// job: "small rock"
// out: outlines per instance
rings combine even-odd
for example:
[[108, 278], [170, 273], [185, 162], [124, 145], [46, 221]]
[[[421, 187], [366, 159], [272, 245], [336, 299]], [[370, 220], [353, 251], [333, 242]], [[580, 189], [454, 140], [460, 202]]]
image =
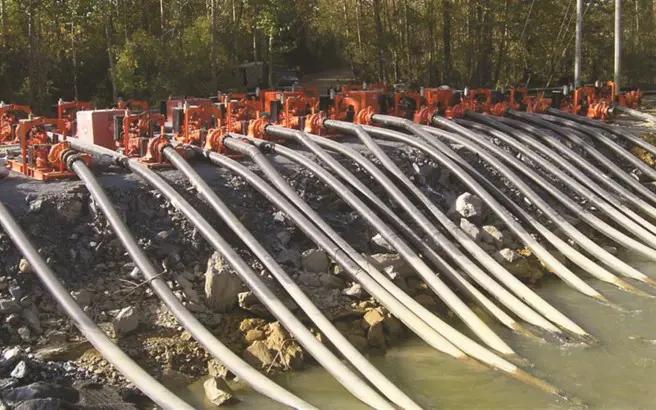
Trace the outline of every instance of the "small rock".
[[256, 315], [264, 317], [271, 317], [270, 313], [264, 305], [260, 303], [259, 299], [254, 295], [252, 291], [248, 291], [246, 292], [242, 292], [238, 294], [238, 306], [242, 309], [246, 310]]
[[83, 206], [82, 202], [76, 199], [65, 201], [58, 201], [56, 207], [59, 214], [69, 221], [74, 221], [82, 215], [83, 210]]
[[378, 309], [372, 309], [364, 315], [362, 321], [362, 325], [363, 329], [368, 329], [372, 326], [376, 324], [381, 323], [386, 319], [382, 312]]
[[350, 286], [350, 287], [343, 290], [342, 293], [347, 296], [357, 299], [358, 299], [362, 298], [363, 294], [362, 286], [358, 283], [354, 283], [354, 284]]
[[282, 355], [282, 359], [288, 369], [293, 370], [301, 370], [304, 366], [304, 354], [302, 348], [295, 343], [291, 343], [286, 345], [284, 353]]
[[244, 319], [240, 324], [240, 328], [239, 326], [240, 331], [244, 332], [248, 332], [249, 330], [254, 329], [267, 323], [262, 319], [256, 319], [250, 318], [248, 319]]
[[464, 193], [457, 197], [452, 209], [448, 212], [451, 214], [455, 213], [459, 215], [459, 217], [466, 218], [476, 224], [480, 224], [484, 221], [487, 214], [487, 210], [484, 207], [483, 201], [476, 196], [469, 193]]
[[19, 313], [22, 309], [20, 305], [16, 300], [8, 299], [1, 299], [0, 302], [0, 314], [4, 314]]
[[263, 341], [256, 341], [248, 347], [244, 352], [244, 358], [247, 362], [253, 366], [260, 368], [264, 368], [269, 366], [273, 363], [274, 357], [273, 355], [267, 347], [266, 343]]
[[28, 212], [33, 213], [37, 213], [41, 211], [44, 202], [43, 199], [36, 199], [31, 202], [30, 201]]
[[207, 365], [208, 369], [208, 373], [210, 376], [228, 380], [234, 379], [236, 376], [221, 363], [215, 359], [209, 360]]
[[467, 235], [472, 239], [475, 241], [478, 241], [480, 237], [481, 233], [479, 228], [468, 220], [464, 218], [461, 218], [460, 223], [460, 229]]
[[378, 322], [370, 327], [367, 333], [367, 339], [369, 346], [376, 348], [385, 348], [385, 343], [384, 330], [382, 322]]
[[233, 311], [239, 301], [238, 295], [242, 292], [243, 284], [240, 278], [231, 269], [224, 265], [223, 258], [216, 252], [210, 257], [205, 275], [205, 286], [206, 304], [215, 311], [221, 313], [227, 313]]
[[508, 248], [503, 248], [494, 255], [496, 259], [500, 263], [512, 274], [520, 279], [533, 282], [541, 278], [543, 275], [542, 270], [532, 267], [527, 258]]
[[155, 241], [158, 242], [164, 242], [172, 235], [173, 231], [159, 231], [155, 236]]
[[21, 323], [21, 318], [19, 314], [13, 313], [6, 317], [5, 322], [11, 326], [16, 327]]
[[492, 225], [486, 225], [482, 227], [481, 238], [482, 241], [489, 244], [494, 245], [498, 248], [502, 247], [504, 243], [504, 236], [502, 232], [496, 227]]
[[46, 337], [50, 343], [55, 344], [62, 344], [67, 342], [68, 338], [68, 337], [67, 333], [62, 331], [56, 330], [52, 330], [46, 334]]
[[616, 255], [618, 251], [618, 249], [617, 247], [605, 245], [606, 246], [602, 246], [602, 248], [612, 255]]
[[141, 273], [138, 267], [134, 267], [129, 274], [129, 275], [132, 279], [139, 280], [141, 277]]
[[246, 333], [245, 338], [248, 343], [251, 343], [257, 340], [261, 340], [264, 336], [264, 334], [261, 330], [255, 329], [251, 329]]
[[317, 249], [311, 249], [303, 252], [301, 256], [301, 263], [305, 271], [310, 272], [317, 272], [315, 273], [327, 272], [330, 265], [330, 260], [327, 255], [323, 250]]
[[79, 401], [80, 395], [76, 389], [64, 386], [40, 381], [25, 386], [17, 387], [3, 393], [3, 399], [9, 403], [16, 403], [28, 400], [49, 398], [60, 399], [70, 403], [75, 403]]
[[41, 334], [41, 324], [38, 313], [33, 305], [31, 308], [23, 309], [22, 314], [23, 319], [25, 320], [32, 330], [34, 330], [37, 334]]
[[267, 338], [266, 342], [266, 346], [270, 349], [277, 351], [282, 349], [285, 342], [287, 340], [290, 338], [287, 332], [279, 322], [274, 322], [269, 324], [269, 328], [270, 332]]
[[286, 218], [286, 215], [281, 211], [277, 211], [273, 213], [273, 219], [278, 222], [284, 222]]
[[372, 237], [372, 243], [374, 244], [383, 250], [383, 251], [392, 253], [396, 251], [394, 247], [390, 245], [384, 237], [379, 233]]
[[31, 333], [28, 327], [23, 326], [18, 329], [17, 332], [19, 336], [24, 342], [29, 343], [31, 340]]
[[91, 305], [92, 297], [93, 299], [93, 294], [87, 290], [86, 289], [82, 289], [78, 291], [73, 291], [71, 292], [71, 296], [75, 299], [79, 306], [83, 308]]
[[31, 265], [30, 264], [28, 260], [24, 258], [22, 258], [19, 263], [19, 269], [20, 273], [27, 274], [31, 273], [32, 271]]
[[206, 398], [213, 404], [217, 406], [230, 403], [235, 399], [229, 387], [226, 382], [222, 379], [212, 377], [204, 382], [203, 385]]
[[57, 410], [62, 408], [58, 399], [49, 397], [49, 398], [34, 399], [25, 401], [17, 405], [13, 410]]
[[9, 292], [12, 297], [16, 300], [19, 300], [24, 296], [24, 292], [21, 287], [17, 286], [13, 286], [9, 287]]
[[139, 319], [135, 309], [131, 306], [123, 309], [118, 313], [112, 322], [112, 324], [114, 331], [117, 335], [127, 334], [135, 330], [139, 325]]
[[290, 242], [292, 238], [292, 237], [291, 233], [285, 230], [286, 231], [281, 231], [276, 234], [276, 238], [277, 238], [279, 243], [281, 246], [286, 247]]
[[16, 386], [19, 384], [19, 380], [15, 378], [2, 378], [4, 379], [0, 379], [0, 392], [1, 392]]
[[317, 288], [321, 286], [320, 280], [320, 276], [314, 273], [305, 273], [305, 272], [300, 274], [297, 280], [298, 284], [307, 287], [312, 287]]
[[[12, 371], [10, 375], [12, 377], [18, 379], [22, 379], [27, 376], [28, 372], [28, 367], [27, 362], [23, 361], [20, 361]], [[9, 399], [3, 394], [4, 399], [8, 401], [12, 401], [14, 400]]]
[[344, 281], [338, 277], [334, 275], [328, 273], [319, 275], [319, 281], [322, 287], [328, 289], [342, 289], [345, 285]]

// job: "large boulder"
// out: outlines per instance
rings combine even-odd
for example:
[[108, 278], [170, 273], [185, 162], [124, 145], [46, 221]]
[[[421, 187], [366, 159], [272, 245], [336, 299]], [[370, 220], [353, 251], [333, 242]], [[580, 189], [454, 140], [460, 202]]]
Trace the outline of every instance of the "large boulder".
[[221, 313], [233, 312], [239, 300], [238, 295], [243, 289], [243, 283], [234, 271], [229, 267], [225, 263], [221, 255], [215, 252], [208, 261], [208, 266], [205, 275], [205, 288], [206, 304], [216, 312]]
[[536, 266], [531, 264], [528, 258], [513, 250], [508, 248], [503, 248], [494, 255], [497, 261], [501, 264], [513, 275], [522, 280], [530, 282], [534, 282], [540, 279], [543, 275], [542, 271]]
[[130, 306], [122, 309], [118, 313], [113, 320], [112, 323], [113, 328], [116, 335], [123, 335], [128, 334], [132, 332], [138, 328], [139, 324], [139, 318], [137, 313], [134, 307]]
[[317, 249], [310, 249], [303, 252], [301, 256], [301, 262], [303, 269], [307, 272], [311, 272], [318, 273], [327, 272], [329, 268], [330, 264], [330, 260], [327, 254], [323, 250]]
[[461, 217], [460, 224], [460, 229], [474, 241], [478, 241], [481, 236], [481, 231], [476, 225], [472, 223], [467, 219]]
[[265, 368], [271, 366], [274, 360], [274, 353], [271, 352], [264, 341], [256, 341], [244, 350], [244, 360], [252, 366], [259, 368]]
[[449, 216], [459, 219], [462, 218], [466, 218], [470, 221], [476, 224], [481, 224], [485, 219], [487, 215], [487, 210], [482, 200], [476, 196], [469, 193], [464, 193], [457, 197], [457, 198], [449, 212]]
[[206, 380], [203, 384], [205, 396], [211, 403], [217, 406], [220, 406], [224, 404], [228, 404], [236, 400], [230, 388], [224, 380], [216, 377], [213, 377]]

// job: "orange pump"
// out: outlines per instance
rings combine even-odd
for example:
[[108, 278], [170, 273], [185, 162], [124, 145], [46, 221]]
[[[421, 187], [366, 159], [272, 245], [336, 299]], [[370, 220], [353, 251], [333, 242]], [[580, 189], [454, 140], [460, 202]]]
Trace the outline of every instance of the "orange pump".
[[94, 107], [91, 102], [84, 102], [76, 100], [69, 102], [64, 102], [61, 98], [57, 105], [58, 119], [64, 121], [65, 126], [62, 133], [67, 136], [74, 136], [76, 132], [76, 112], [84, 110], [90, 110]]
[[[65, 141], [57, 143], [49, 134], [47, 127], [51, 127], [53, 132], [51, 135], [61, 134], [64, 130], [66, 125], [63, 120], [42, 118], [34, 118], [36, 119], [21, 120], [16, 131], [21, 148], [20, 160], [11, 160], [7, 162], [12, 169], [25, 175], [40, 180], [48, 180], [76, 176], [73, 172], [68, 171], [64, 159], [64, 153], [71, 152], [69, 144]], [[77, 154], [90, 165], [91, 159], [89, 155]]]
[[380, 91], [350, 91], [346, 92], [338, 93], [335, 95], [334, 104], [329, 113], [329, 118], [343, 121], [354, 122], [356, 118], [356, 114], [365, 108], [370, 107], [376, 112], [381, 112], [381, 100], [386, 96]]
[[[137, 158], [139, 162], [150, 168], [170, 167], [171, 165], [163, 154], [163, 149], [171, 144], [165, 134], [165, 117], [160, 114], [156, 114], [148, 112], [134, 114], [128, 113], [122, 119], [122, 140], [118, 141], [121, 143], [125, 156]], [[155, 136], [155, 127], [160, 126], [160, 134]], [[180, 153], [184, 155], [184, 149], [180, 148]]]
[[183, 112], [184, 117], [182, 126], [180, 131], [175, 134], [175, 139], [183, 143], [202, 146], [208, 129], [221, 125], [223, 114], [218, 105], [210, 101], [194, 106], [185, 105]]
[[32, 113], [31, 107], [28, 106], [11, 104], [7, 105], [0, 105], [0, 145], [11, 144], [17, 142], [16, 129], [19, 123], [19, 117], [20, 113], [26, 114], [26, 116]]

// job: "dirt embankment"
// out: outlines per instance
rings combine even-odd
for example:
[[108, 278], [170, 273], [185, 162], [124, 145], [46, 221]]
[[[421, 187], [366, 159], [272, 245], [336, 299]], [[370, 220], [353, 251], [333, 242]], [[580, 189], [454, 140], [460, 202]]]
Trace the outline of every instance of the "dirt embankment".
[[[57, 191], [29, 193], [21, 202], [15, 201], [12, 209], [40, 252], [86, 312], [137, 362], [172, 388], [181, 387], [208, 374], [229, 379], [229, 372], [190, 337], [150, 290], [80, 182], [70, 182]], [[117, 209], [174, 293], [200, 321], [228, 347], [265, 372], [298, 370], [313, 362], [309, 356], [275, 320], [223, 260], [177, 210], [159, 194], [132, 180], [131, 184], [103, 181]], [[405, 328], [302, 234], [286, 216], [238, 178], [213, 168], [203, 168], [204, 175], [219, 195], [323, 311], [357, 348], [369, 354], [381, 354], [410, 335]], [[121, 387], [129, 385], [82, 337], [56, 306], [5, 234], [0, 233], [0, 344], [22, 348], [11, 360], [0, 359], [0, 391], [4, 393], [42, 379], [72, 387], [77, 380]], [[451, 175], [414, 150], [389, 150], [422, 188], [464, 230], [520, 278], [533, 283], [545, 274], [537, 260], [529, 255], [479, 199], [469, 194]], [[431, 310], [450, 317], [446, 308], [381, 237], [313, 175], [283, 162], [278, 164], [291, 184], [343, 236], [401, 288]], [[177, 172], [164, 173], [230, 243], [322, 341], [327, 342], [292, 301], [203, 201], [199, 200]], [[128, 388], [104, 392], [134, 403], [138, 394]], [[68, 396], [55, 399], [79, 404], [86, 394], [80, 386]], [[344, 163], [378, 193], [382, 192], [360, 169]], [[21, 362], [26, 362], [27, 376], [15, 372]], [[481, 170], [493, 176], [493, 171], [481, 166]], [[499, 186], [513, 195], [500, 179]], [[47, 375], [63, 373], [52, 381]], [[134, 178], [118, 174], [117, 180]]]

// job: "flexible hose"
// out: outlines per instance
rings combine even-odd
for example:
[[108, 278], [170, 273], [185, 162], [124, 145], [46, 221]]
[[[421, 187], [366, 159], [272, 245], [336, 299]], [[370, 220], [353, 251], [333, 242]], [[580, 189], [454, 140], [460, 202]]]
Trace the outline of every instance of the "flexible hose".
[[[604, 250], [597, 250], [596, 257], [616, 272], [624, 276], [656, 285], [656, 282], [630, 265]], [[523, 122], [508, 119], [500, 117], [496, 119], [507, 125], [521, 129], [538, 138], [542, 138], [546, 142], [552, 147], [573, 160], [580, 157], [572, 155], [572, 150], [567, 148], [564, 144], [560, 143], [556, 138], [551, 136], [544, 132]], [[598, 172], [592, 175], [598, 175], [603, 174], [602, 172]]]
[[[384, 174], [374, 167], [370, 167], [369, 172], [382, 182], [383, 186], [389, 193], [433, 240], [436, 244], [446, 251], [449, 256], [473, 279], [510, 309], [526, 321], [551, 332], [559, 332], [559, 330], [499, 285], [468, 258], [449, 240], [436, 229], [433, 225], [417, 208]], [[324, 126], [356, 135], [384, 165], [392, 174], [402, 172], [389, 165], [391, 160], [361, 127], [356, 125], [339, 121], [325, 121]], [[331, 142], [322, 142], [327, 145]], [[339, 144], [330, 144], [334, 146]], [[449, 229], [454, 227], [446, 227]]]
[[641, 138], [634, 135], [629, 132], [624, 130], [620, 127], [610, 125], [599, 121], [565, 112], [551, 108], [548, 108], [547, 113], [551, 115], [567, 119], [594, 128], [601, 129], [626, 140], [639, 147], [649, 152], [653, 155], [656, 155], [656, 146], [648, 142]]
[[[482, 198], [486, 197], [486, 191], [493, 195], [496, 199], [512, 213], [530, 225], [567, 258], [573, 261], [579, 266], [587, 271], [592, 272], [596, 270], [606, 272], [605, 270], [576, 250], [566, 242], [554, 234], [547, 228], [540, 223], [504, 193], [466, 161], [446, 145], [440, 143], [443, 147], [442, 152], [468, 172], [485, 190], [479, 194], [475, 185], [468, 185], [474, 192]], [[439, 162], [441, 157], [440, 152], [431, 146], [423, 145], [419, 143], [413, 138], [392, 131], [376, 128], [379, 137], [394, 140], [406, 141], [409, 144], [425, 152]], [[617, 285], [621, 284], [625, 286], [623, 289], [644, 297], [650, 297], [652, 296], [635, 288], [629, 284], [620, 280]]]
[[377, 409], [394, 409], [389, 403], [367, 384], [360, 379], [354, 372], [341, 361], [305, 327], [295, 315], [285, 306], [241, 257], [237, 253], [199, 213], [176, 191], [155, 173], [135, 160], [130, 160], [131, 170], [145, 179], [152, 185], [166, 196], [171, 203], [184, 214], [212, 246], [221, 253], [263, 304], [287, 329], [295, 338], [315, 359], [322, 366], [341, 384], [357, 398], [363, 402]]
[[[590, 157], [600, 164], [619, 179], [635, 191], [641, 194], [643, 198], [647, 199], [656, 205], [656, 194], [646, 187], [633, 177], [626, 173], [611, 160], [595, 150], [587, 151], [590, 146], [576, 130], [570, 129], [566, 133], [566, 139], [575, 144], [582, 147]], [[562, 149], [563, 144], [556, 144], [561, 142], [557, 139], [524, 122], [499, 117], [499, 120], [514, 127], [521, 129], [538, 136], [546, 141], [551, 146], [564, 153], [570, 152]], [[613, 179], [604, 172], [598, 172], [592, 175], [597, 179], [610, 184]], [[568, 157], [575, 158], [568, 154], [564, 154]]]
[[421, 409], [418, 405], [390, 381], [359, 352], [332, 324], [287, 274], [259, 242], [219, 198], [209, 186], [182, 156], [173, 147], [166, 147], [163, 152], [170, 162], [185, 175], [194, 187], [244, 243], [263, 264], [289, 294], [299, 306], [331, 342], [354, 366], [361, 373], [381, 392], [387, 396], [391, 401], [405, 409]]
[[334, 260], [344, 268], [346, 272], [395, 316], [423, 340], [437, 350], [457, 359], [465, 359], [467, 356], [427, 324], [434, 315], [415, 301], [417, 309], [410, 309], [413, 305], [404, 301], [404, 296], [414, 301], [394, 285], [386, 276], [372, 268], [366, 270], [353, 260], [354, 255], [361, 255], [349, 246], [344, 247], [335, 240], [339, 235], [331, 229], [324, 233], [315, 224], [322, 218], [316, 214], [306, 216], [280, 193], [252, 171], [243, 165], [228, 157], [209, 151], [203, 151], [197, 147], [191, 147], [197, 152], [203, 152], [208, 159], [215, 164], [230, 170], [244, 179], [279, 209], [287, 214], [302, 231]]
[[[589, 296], [600, 300], [604, 300], [603, 296], [575, 275], [564, 265], [543, 247], [519, 224], [515, 220], [511, 214], [507, 212], [499, 205], [495, 203], [494, 209], [498, 211], [500, 216], [510, 229], [526, 243], [547, 267], [569, 284], [582, 293]], [[435, 129], [430, 127], [422, 128], [410, 121], [386, 116], [373, 116], [374, 121], [405, 128], [407, 130], [430, 144], [435, 144], [436, 138], [431, 137], [427, 130], [431, 133], [436, 133]], [[444, 126], [453, 127], [465, 132], [469, 132], [468, 130], [455, 124], [448, 120]], [[484, 254], [493, 261], [488, 262], [492, 266], [501, 266], [488, 255]], [[438, 117], [432, 121], [436, 123], [445, 119]], [[468, 177], [466, 173], [462, 172], [464, 178]], [[458, 138], [457, 134], [450, 136]], [[496, 265], [490, 262], [495, 261]], [[472, 179], [471, 182], [476, 183]]]
[[634, 118], [646, 121], [652, 124], [656, 124], [656, 117], [647, 113], [632, 109], [628, 107], [617, 104], [613, 108], [618, 112], [626, 114]]
[[[641, 160], [619, 145], [614, 141], [598, 132], [580, 124], [575, 124], [569, 120], [544, 114], [516, 112], [511, 110], [508, 114], [530, 121], [537, 120], [548, 120], [547, 124], [550, 122], [561, 124], [567, 124], [574, 127], [578, 131], [592, 138], [608, 148], [618, 156], [639, 170], [644, 174], [650, 177], [652, 181], [656, 180], [656, 170]], [[561, 131], [558, 127], [548, 126], [543, 122], [539, 121], [534, 121], [534, 123], [557, 132]], [[526, 119], [531, 117], [531, 120]]]
[[[576, 145], [580, 147], [589, 155], [605, 167], [613, 174], [625, 182], [632, 188], [654, 203], [656, 203], [656, 193], [650, 190], [622, 169], [614, 162], [601, 153], [585, 141], [584, 132], [588, 129], [584, 126], [579, 125], [573, 129], [565, 129], [557, 127], [550, 128], [559, 135], [564, 136]], [[557, 117], [541, 116], [540, 119], [555, 121]], [[547, 124], [553, 125], [549, 121]]]
[[[624, 212], [651, 232], [656, 233], [656, 227], [634, 212], [623, 205], [623, 201], [629, 202], [656, 220], [656, 208], [652, 206], [630, 191], [610, 178], [575, 152], [568, 147], [554, 139], [554, 145], [558, 145], [559, 152], [568, 152], [569, 161], [565, 158], [533, 137], [524, 132], [506, 125], [497, 117], [482, 115], [476, 113], [466, 112], [465, 117], [473, 119], [513, 137], [544, 155], [572, 175], [582, 183], [605, 198], [614, 205], [621, 208]], [[594, 177], [614, 192], [620, 199], [610, 193], [593, 181]], [[591, 177], [580, 171], [585, 170]], [[571, 161], [572, 161], [582, 169], [577, 168]], [[539, 129], [533, 127], [537, 133]], [[600, 173], [604, 176], [596, 176]]]
[[[331, 186], [340, 196], [363, 216], [367, 222], [379, 232], [400, 254], [425, 282], [484, 343], [503, 354], [514, 355], [514, 351], [500, 338], [463, 302], [455, 294], [402, 239], [346, 187], [330, 174], [323, 175], [330, 178]], [[297, 155], [291, 150], [283, 146], [270, 145], [279, 153], [293, 159], [309, 169], [318, 176], [321, 167], [306, 158]], [[450, 334], [456, 332], [445, 323], [442, 327], [436, 330], [446, 338], [466, 352], [465, 348], [459, 346]], [[223, 142], [234, 150], [233, 145], [241, 145], [247, 148], [253, 148], [242, 142], [229, 139]], [[267, 127], [267, 133], [276, 136], [275, 128]], [[262, 159], [267, 160], [262, 157], [252, 159], [261, 166]], [[259, 142], [254, 142], [257, 147]]]
[[112, 364], [124, 377], [132, 383], [155, 403], [163, 408], [172, 410], [185, 409], [193, 410], [192, 406], [183, 401], [147, 373], [107, 337], [105, 333], [91, 320], [70, 295], [56, 276], [36, 250], [4, 204], [0, 202], [0, 224], [30, 264], [35, 273], [64, 311], [84, 336], [108, 362]]
[[[635, 251], [648, 258], [656, 260], [656, 250], [630, 237], [609, 225], [573, 201], [569, 197], [548, 181], [511, 155], [483, 138], [477, 137], [476, 134], [459, 125], [447, 120], [441, 119], [435, 121], [447, 122], [445, 126], [452, 130], [456, 129], [461, 135], [469, 134], [469, 138], [477, 144], [491, 151], [528, 177], [573, 212], [576, 216], [601, 233], [628, 249]], [[521, 184], [531, 191], [531, 195], [538, 197], [540, 210], [544, 208], [545, 213], [567, 233], [569, 237], [583, 245], [580, 240], [584, 241], [589, 252], [596, 251], [602, 248], [584, 235], [562, 217], [522, 181], [510, 179], [517, 185]], [[501, 163], [486, 152], [484, 153], [497, 163]], [[509, 169], [504, 168], [515, 176]]]
[[[452, 341], [466, 353], [475, 358], [499, 370], [505, 371], [512, 376], [553, 394], [563, 395], [563, 393], [543, 380], [538, 379], [520, 369], [516, 366], [476, 343], [448, 325], [444, 324], [441, 329], [445, 331], [444, 336]], [[334, 190], [343, 185], [327, 171], [313, 161], [302, 155], [297, 154], [292, 150], [280, 145], [274, 145], [276, 152], [302, 164], [331, 186]], [[237, 150], [237, 145], [247, 145], [239, 140], [226, 139], [224, 143], [229, 145], [230, 149]], [[255, 143], [270, 150], [273, 144], [258, 139]], [[362, 212], [374, 213], [362, 203]], [[230, 144], [230, 142], [236, 142], [236, 144]], [[350, 195], [344, 195], [345, 199]], [[357, 197], [353, 196], [357, 202]]]
[[[339, 167], [329, 166], [341, 177], [348, 182], [372, 203], [388, 219], [416, 246], [422, 255], [428, 259], [457, 286], [474, 301], [478, 303], [500, 322], [514, 331], [527, 336], [534, 337], [514, 319], [499, 308], [439, 255], [420, 237], [408, 225], [362, 182], [352, 174], [346, 170], [338, 163]], [[355, 150], [333, 140], [310, 134], [306, 134], [312, 141], [323, 148], [328, 149], [346, 157], [363, 168], [376, 181], [390, 193], [395, 192], [400, 192], [389, 178], [369, 160]], [[401, 202], [401, 207], [408, 213], [417, 207], [407, 207]], [[500, 292], [509, 292], [494, 282], [493, 283], [501, 288]], [[553, 328], [552, 324], [546, 322], [547, 326]], [[530, 308], [524, 304], [526, 310]], [[515, 298], [511, 293], [510, 297]], [[523, 305], [518, 299], [519, 304]]]
[[[538, 164], [546, 171], [556, 177], [567, 186], [627, 231], [633, 234], [647, 243], [656, 243], [656, 236], [648, 230], [635, 221], [629, 218], [626, 214], [632, 214], [641, 219], [640, 217], [610, 194], [602, 190], [603, 198], [599, 196], [568, 174], [528, 148], [510, 137], [496, 130], [484, 129], [481, 125], [462, 120], [456, 120], [456, 123], [471, 128], [479, 127], [476, 131], [487, 133], [501, 140]], [[585, 175], [574, 167], [570, 167], [572, 172], [580, 174], [580, 177], [585, 178]], [[650, 225], [648, 222], [643, 220], [644, 223]], [[656, 230], [656, 227], [651, 227]]]
[[[511, 135], [520, 137], [522, 142], [532, 147], [553, 159], [560, 165], [574, 174], [579, 176], [582, 181], [586, 181], [588, 177], [584, 175], [563, 158], [527, 135], [515, 130], [500, 123], [494, 118], [471, 113], [470, 117], [493, 125], [495, 128], [467, 121], [457, 121], [464, 125], [489, 134], [493, 137], [503, 141], [545, 168], [549, 163], [543, 158], [509, 136]], [[582, 268], [601, 280], [615, 285], [625, 290], [645, 296], [647, 295], [617, 277], [592, 261], [552, 234], [547, 239], [569, 259]], [[540, 225], [534, 219], [531, 223], [538, 231], [543, 232], [546, 228]], [[593, 181], [589, 181], [592, 186], [596, 186]], [[613, 196], [611, 201], [617, 201]], [[611, 198], [610, 193], [605, 196]]]
[[[153, 266], [149, 258], [139, 246], [112, 205], [104, 191], [83, 161], [75, 161], [71, 167], [78, 175], [92, 195], [96, 203], [100, 206], [108, 221], [123, 244], [125, 248], [156, 294], [175, 316], [179, 323], [215, 357], [236, 375], [262, 394], [288, 406], [301, 409], [316, 409], [314, 407], [282, 388], [250, 366], [224, 345], [201, 324], [182, 304], [169, 288], [164, 280], [160, 278], [160, 274]], [[97, 146], [90, 146], [75, 139], [70, 139], [71, 145], [73, 149], [93, 154], [108, 155], [134, 172], [141, 175], [138, 171], [145, 169], [144, 176], [159, 178], [155, 173], [117, 153]], [[170, 201], [177, 206], [183, 202]], [[162, 184], [167, 184], [160, 179]]]
[[[506, 270], [489, 270], [496, 278], [530, 306], [553, 322], [575, 334], [588, 339], [594, 339], [587, 332], [544, 300], [513, 275]], [[413, 137], [397, 132], [377, 127], [363, 126], [365, 130], [372, 135], [382, 138], [402, 141], [426, 152], [439, 162], [443, 164], [449, 164], [442, 153], [454, 158], [461, 158], [444, 144], [434, 138], [433, 141], [419, 140]], [[491, 204], [494, 204], [487, 192], [478, 185], [474, 183], [457, 167], [450, 168], [475, 192]], [[499, 207], [499, 212], [503, 212], [503, 208]], [[461, 159], [462, 163], [470, 165]]]

